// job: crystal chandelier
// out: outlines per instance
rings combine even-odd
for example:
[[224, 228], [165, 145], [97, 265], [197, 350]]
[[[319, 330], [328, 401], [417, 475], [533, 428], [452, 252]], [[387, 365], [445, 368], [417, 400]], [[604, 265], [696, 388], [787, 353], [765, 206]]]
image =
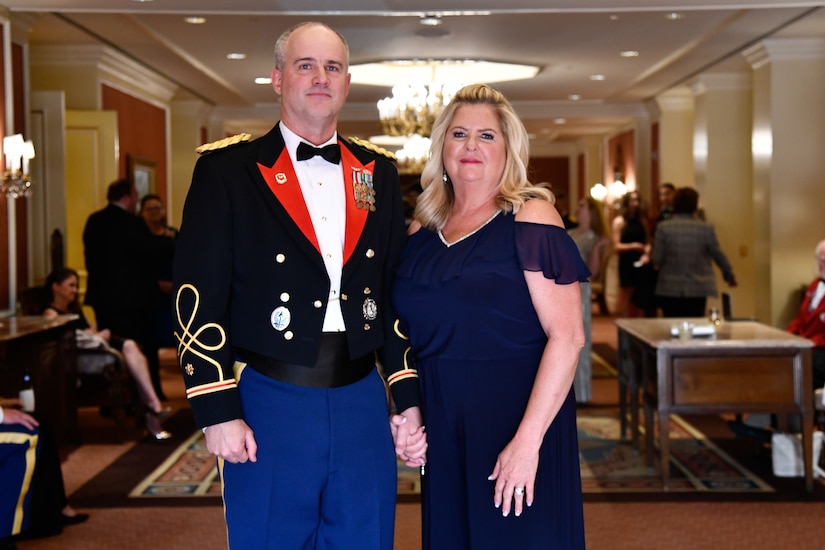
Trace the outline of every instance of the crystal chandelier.
[[402, 148], [396, 152], [397, 164], [398, 170], [400, 174], [420, 174], [429, 156], [431, 141], [429, 137], [425, 137], [417, 134], [413, 134], [405, 142]]
[[429, 137], [434, 121], [441, 109], [449, 103], [456, 92], [460, 89], [461, 85], [453, 83], [448, 84], [434, 82], [427, 84], [420, 83], [414, 84], [399, 84], [392, 87], [392, 95], [377, 102], [379, 117], [384, 133], [391, 136], [406, 136], [415, 134], [420, 136]]
[[0, 192], [11, 198], [30, 197], [32, 183], [29, 171], [29, 161], [35, 157], [34, 147], [31, 140], [24, 141], [21, 134], [3, 137], [3, 152], [5, 159], [5, 168], [0, 185]]

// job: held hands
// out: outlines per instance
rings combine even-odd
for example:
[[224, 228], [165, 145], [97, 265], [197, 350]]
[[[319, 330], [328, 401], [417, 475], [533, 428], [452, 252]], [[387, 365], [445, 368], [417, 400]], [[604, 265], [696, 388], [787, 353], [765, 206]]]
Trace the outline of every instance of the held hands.
[[404, 460], [406, 465], [412, 467], [426, 465], [426, 454], [427, 446], [426, 435], [419, 407], [412, 407], [399, 414], [392, 415], [390, 419], [390, 425], [396, 452], [399, 457]]
[[242, 419], [236, 419], [219, 424], [208, 426], [204, 431], [208, 452], [231, 463], [244, 463], [248, 461], [257, 462], [257, 446], [252, 429]]
[[520, 516], [524, 509], [524, 505], [531, 506], [534, 499], [534, 485], [538, 464], [538, 451], [516, 443], [514, 439], [502, 451], [498, 457], [492, 473], [487, 479], [495, 481], [494, 494], [494, 504], [496, 508], [501, 508], [503, 517], [507, 517], [513, 508], [516, 517]]

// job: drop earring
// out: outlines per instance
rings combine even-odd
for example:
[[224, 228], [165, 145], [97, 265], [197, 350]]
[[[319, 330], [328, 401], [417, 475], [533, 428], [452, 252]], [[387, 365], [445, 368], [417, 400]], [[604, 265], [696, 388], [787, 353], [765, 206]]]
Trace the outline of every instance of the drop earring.
[[447, 169], [443, 169], [443, 173], [442, 178], [443, 182], [446, 183], [448, 182], [448, 176], [446, 170]]

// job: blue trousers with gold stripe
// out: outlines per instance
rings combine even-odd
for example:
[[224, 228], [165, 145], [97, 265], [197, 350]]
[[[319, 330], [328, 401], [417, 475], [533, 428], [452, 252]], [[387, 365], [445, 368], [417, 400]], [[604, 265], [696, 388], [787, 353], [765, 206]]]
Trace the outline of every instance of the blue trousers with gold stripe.
[[241, 464], [220, 463], [230, 549], [342, 550], [359, 549], [392, 550], [397, 478], [395, 455], [389, 428], [386, 392], [381, 376], [375, 371], [360, 381], [345, 387], [329, 389], [306, 388], [283, 383], [266, 377], [248, 367], [240, 373], [239, 388], [246, 421], [252, 429], [258, 445], [257, 462]]
[[39, 449], [39, 434], [28, 430], [21, 425], [5, 424], [0, 427], [0, 539], [21, 533], [29, 527], [32, 496], [32, 482]]

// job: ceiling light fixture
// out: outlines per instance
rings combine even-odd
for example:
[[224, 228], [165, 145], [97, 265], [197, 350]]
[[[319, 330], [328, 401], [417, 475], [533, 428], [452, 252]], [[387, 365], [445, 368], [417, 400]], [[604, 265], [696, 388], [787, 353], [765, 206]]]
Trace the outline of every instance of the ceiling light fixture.
[[637, 57], [639, 56], [639, 52], [634, 50], [626, 50], [621, 52], [620, 51], [620, 56], [626, 58], [630, 58]]
[[271, 77], [257, 77], [254, 79], [254, 83], [260, 85], [269, 85], [273, 82], [272, 81]]
[[246, 53], [234, 52], [226, 55], [227, 59], [232, 60], [242, 60], [246, 58]]
[[190, 24], [197, 25], [203, 24], [206, 22], [206, 18], [201, 16], [189, 16], [184, 18], [185, 22]]
[[595, 81], [604, 81], [605, 79], [605, 75], [601, 74], [594, 74], [590, 76], [590, 80]]
[[[539, 67], [535, 66], [468, 59], [461, 60], [447, 59], [412, 59], [408, 60], [393, 60], [350, 66], [351, 82], [357, 84], [392, 86], [392, 94], [377, 102], [381, 125], [385, 136], [406, 137], [409, 141], [415, 136], [428, 138], [437, 115], [451, 100], [455, 93], [464, 85], [482, 82], [488, 83], [532, 78], [539, 72]], [[429, 152], [429, 145], [423, 147], [418, 139], [416, 144], [406, 151], [402, 149], [398, 154], [400, 171], [411, 173], [423, 166]], [[381, 136], [374, 136], [370, 140], [380, 142]]]
[[686, 16], [682, 13], [676, 12], [670, 12], [664, 15], [664, 17], [669, 20], [677, 20], [682, 19]]
[[419, 23], [424, 26], [438, 26], [442, 24], [442, 20], [440, 16], [435, 14], [429, 14], [424, 16], [420, 19]]

